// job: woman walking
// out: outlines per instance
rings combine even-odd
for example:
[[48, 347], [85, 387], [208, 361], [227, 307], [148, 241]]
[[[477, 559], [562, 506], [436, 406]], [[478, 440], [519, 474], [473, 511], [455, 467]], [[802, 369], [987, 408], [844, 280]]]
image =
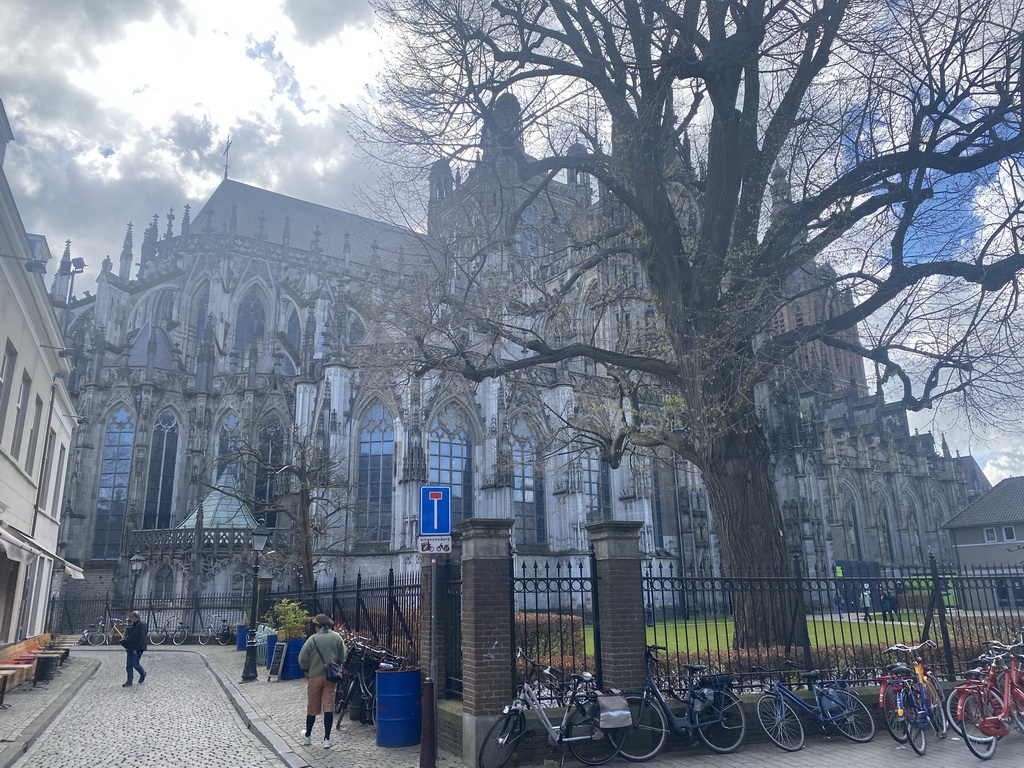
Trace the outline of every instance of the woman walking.
[[318, 714], [323, 713], [324, 723], [324, 734], [323, 747], [331, 748], [331, 732], [333, 724], [333, 710], [336, 694], [336, 684], [326, 679], [326, 666], [332, 663], [340, 665], [344, 662], [347, 650], [341, 635], [332, 631], [333, 620], [325, 614], [318, 614], [313, 621], [319, 629], [308, 638], [300, 651], [298, 659], [299, 666], [307, 676], [307, 710], [306, 725], [301, 735], [304, 745], [310, 746], [313, 727]]

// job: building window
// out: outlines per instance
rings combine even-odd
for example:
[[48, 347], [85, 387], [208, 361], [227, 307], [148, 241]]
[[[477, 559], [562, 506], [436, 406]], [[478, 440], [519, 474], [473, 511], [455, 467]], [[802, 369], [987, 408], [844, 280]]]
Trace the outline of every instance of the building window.
[[50, 472], [53, 460], [53, 453], [56, 442], [56, 430], [50, 429], [44, 448], [43, 463], [41, 467], [39, 481], [39, 505], [41, 509], [45, 510], [49, 499], [49, 484]]
[[986, 543], [996, 542], [998, 540], [996, 530], [995, 528], [984, 528], [984, 538]]
[[284, 464], [284, 444], [283, 433], [279, 419], [273, 417], [260, 426], [258, 437], [259, 458], [256, 469], [255, 493], [257, 518], [263, 519], [266, 526], [270, 528], [276, 527], [277, 501], [286, 490], [282, 486], [286, 485], [287, 475], [279, 471]]
[[1016, 539], [1014, 526], [1003, 526], [1003, 537], [1005, 541], [1015, 541]]
[[265, 316], [263, 305], [255, 293], [250, 292], [242, 300], [238, 308], [236, 318], [235, 341], [234, 349], [237, 356], [239, 367], [245, 367], [247, 360], [246, 356], [254, 344], [262, 339], [264, 334]]
[[301, 352], [301, 327], [299, 317], [296, 310], [293, 308], [290, 313], [287, 324], [286, 337], [294, 352]]
[[176, 464], [179, 429], [174, 415], [169, 411], [164, 411], [159, 417], [154, 427], [149, 460], [149, 466], [143, 522], [143, 529], [161, 529], [171, 527], [176, 474]]
[[14, 431], [11, 446], [11, 453], [14, 459], [18, 459], [23, 441], [32, 383], [32, 378], [25, 372], [22, 378], [21, 387], [16, 404], [14, 424]]
[[545, 498], [543, 472], [534, 432], [525, 420], [519, 419], [512, 428], [511, 450], [513, 489], [513, 507], [515, 519], [515, 537], [517, 542], [531, 544], [543, 544], [546, 540]]
[[26, 471], [30, 476], [33, 472], [41, 424], [43, 408], [43, 399], [37, 396], [33, 413], [32, 425], [30, 430], [27, 451], [25, 467]]
[[130, 413], [123, 407], [110, 416], [104, 438], [91, 558], [99, 560], [115, 559], [119, 556], [128, 492], [134, 434], [134, 428]]
[[153, 598], [157, 600], [167, 600], [174, 597], [174, 572], [170, 566], [164, 565], [157, 572], [154, 578], [153, 589]]
[[[61, 492], [66, 460], [66, 446], [62, 444], [60, 448], [56, 470], [53, 480], [52, 501], [53, 499], [53, 516], [56, 517], [61, 500]], [[56, 437], [55, 434], [52, 439], [55, 441]]]
[[242, 572], [237, 572], [233, 574], [232, 573], [230, 590], [233, 595], [240, 596], [246, 594], [246, 575]]
[[205, 288], [201, 293], [196, 301], [194, 318], [195, 322], [195, 336], [197, 344], [201, 342], [205, 336], [207, 320], [209, 312], [209, 289]]
[[588, 449], [581, 454], [581, 475], [587, 521], [592, 522], [611, 520], [612, 516], [610, 492], [610, 472], [608, 464], [601, 461], [594, 449]]
[[14, 371], [17, 359], [17, 352], [8, 341], [3, 357], [0, 361], [0, 441], [2, 441], [5, 423], [5, 419], [8, 409]]
[[428, 481], [433, 484], [450, 486], [452, 490], [451, 511], [452, 523], [473, 517], [472, 446], [467, 426], [459, 414], [448, 408], [431, 425], [429, 436], [429, 454]]
[[359, 541], [384, 543], [390, 541], [391, 529], [394, 462], [394, 433], [392, 420], [381, 404], [375, 404], [365, 415], [361, 424], [358, 475], [358, 493], [357, 524]]

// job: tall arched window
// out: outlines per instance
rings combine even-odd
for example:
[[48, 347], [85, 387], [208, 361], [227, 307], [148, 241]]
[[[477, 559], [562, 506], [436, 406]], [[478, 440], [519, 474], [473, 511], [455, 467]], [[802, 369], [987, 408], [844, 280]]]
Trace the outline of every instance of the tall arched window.
[[595, 450], [589, 449], [583, 452], [581, 456], [581, 468], [582, 484], [588, 522], [593, 522], [611, 520], [612, 516], [610, 493], [610, 472], [608, 464], [601, 461]]
[[379, 402], [368, 410], [361, 423], [358, 475], [358, 504], [356, 521], [358, 530], [359, 541], [385, 543], [390, 541], [392, 518], [393, 481], [394, 465], [394, 433], [392, 419]]
[[92, 558], [98, 560], [117, 559], [120, 553], [130, 476], [134, 431], [131, 415], [127, 409], [121, 408], [109, 418], [105, 434], [100, 472], [92, 552]]
[[240, 366], [245, 366], [246, 357], [251, 347], [264, 336], [265, 314], [263, 305], [255, 292], [248, 292], [239, 304], [236, 316], [235, 341], [234, 349], [238, 357]]
[[546, 526], [543, 472], [534, 432], [524, 419], [518, 419], [512, 428], [511, 449], [513, 484], [513, 504], [515, 519], [515, 536], [517, 542], [528, 544], [543, 544], [546, 539]]
[[160, 414], [154, 427], [150, 451], [145, 505], [143, 519], [143, 529], [167, 528], [171, 527], [176, 473], [176, 462], [179, 430], [174, 414], [167, 410]]
[[451, 409], [446, 409], [432, 423], [429, 435], [429, 483], [450, 486], [452, 490], [451, 507], [452, 523], [469, 518], [473, 515], [472, 504], [473, 498], [472, 445], [468, 428], [460, 414]]
[[239, 455], [241, 435], [237, 416], [230, 412], [222, 421], [219, 433], [218, 448], [218, 478], [228, 473], [238, 479], [239, 471]]
[[155, 600], [166, 600], [174, 597], [174, 572], [170, 566], [164, 564], [157, 572], [154, 578], [152, 596]]
[[256, 516], [263, 519], [267, 527], [276, 527], [277, 500], [286, 489], [282, 487], [285, 481], [286, 475], [277, 471], [284, 463], [284, 444], [283, 433], [279, 419], [273, 417], [260, 426], [258, 441], [260, 460], [256, 468], [255, 496], [256, 500]]
[[301, 351], [301, 327], [299, 317], [296, 310], [293, 308], [289, 315], [286, 332], [286, 337], [295, 352]]

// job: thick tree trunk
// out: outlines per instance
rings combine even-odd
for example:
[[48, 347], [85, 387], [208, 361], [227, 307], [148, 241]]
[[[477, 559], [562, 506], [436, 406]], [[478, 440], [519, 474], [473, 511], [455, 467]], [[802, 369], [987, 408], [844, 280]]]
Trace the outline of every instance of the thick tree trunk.
[[769, 646], [791, 647], [802, 644], [806, 634], [805, 608], [802, 592], [793, 575], [791, 561], [782, 532], [782, 520], [772, 477], [767, 442], [752, 415], [732, 422], [736, 426], [711, 440], [702, 472], [710, 503], [714, 528], [721, 546], [725, 575], [730, 581], [735, 630], [733, 645], [736, 649]]

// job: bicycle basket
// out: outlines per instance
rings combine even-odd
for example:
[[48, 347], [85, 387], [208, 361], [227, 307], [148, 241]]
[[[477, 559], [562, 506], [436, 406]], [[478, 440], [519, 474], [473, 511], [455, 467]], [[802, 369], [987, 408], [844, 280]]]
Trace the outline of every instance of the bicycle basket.
[[698, 687], [703, 687], [717, 689], [725, 689], [732, 685], [734, 675], [730, 674], [722, 674], [716, 673], [716, 674], [701, 676], [698, 682]]

